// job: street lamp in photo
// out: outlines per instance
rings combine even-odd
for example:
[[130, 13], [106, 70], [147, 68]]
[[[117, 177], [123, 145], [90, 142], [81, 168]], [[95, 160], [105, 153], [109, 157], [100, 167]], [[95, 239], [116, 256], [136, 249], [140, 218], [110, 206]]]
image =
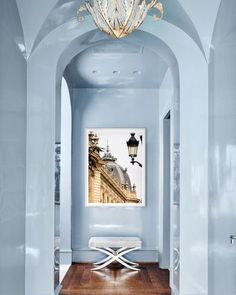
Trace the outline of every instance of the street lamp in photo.
[[143, 165], [134, 159], [137, 158], [139, 142], [135, 137], [135, 133], [131, 133], [131, 137], [130, 138], [127, 142], [127, 144], [129, 156], [131, 158], [131, 162], [130, 162], [133, 166], [136, 162], [141, 168], [142, 166]]

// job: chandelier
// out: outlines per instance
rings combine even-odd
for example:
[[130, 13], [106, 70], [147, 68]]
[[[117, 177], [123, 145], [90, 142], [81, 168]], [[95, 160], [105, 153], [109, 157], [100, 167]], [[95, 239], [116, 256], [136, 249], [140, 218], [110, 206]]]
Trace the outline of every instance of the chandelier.
[[138, 29], [145, 19], [149, 10], [154, 9], [158, 10], [158, 15], [156, 14], [153, 15], [154, 20], [158, 20], [162, 18], [163, 14], [163, 7], [161, 3], [156, 0], [152, 0], [147, 3], [146, 0], [93, 0], [93, 4], [88, 1], [81, 5], [77, 13], [79, 22], [83, 21], [84, 17], [81, 16], [81, 13], [86, 11], [90, 13], [97, 27], [103, 32], [115, 38], [121, 38], [129, 34]]

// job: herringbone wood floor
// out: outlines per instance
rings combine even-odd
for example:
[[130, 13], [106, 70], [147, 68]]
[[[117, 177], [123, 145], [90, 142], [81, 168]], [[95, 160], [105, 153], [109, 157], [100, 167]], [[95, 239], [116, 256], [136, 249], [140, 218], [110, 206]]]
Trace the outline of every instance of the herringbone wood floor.
[[141, 264], [140, 266], [141, 270], [137, 272], [126, 269], [119, 266], [115, 266], [98, 271], [91, 271], [92, 265], [90, 264], [73, 264], [70, 268], [62, 283], [63, 287], [60, 295], [134, 295], [170, 295], [171, 293], [169, 286], [169, 276], [168, 271], [159, 269], [157, 264]]

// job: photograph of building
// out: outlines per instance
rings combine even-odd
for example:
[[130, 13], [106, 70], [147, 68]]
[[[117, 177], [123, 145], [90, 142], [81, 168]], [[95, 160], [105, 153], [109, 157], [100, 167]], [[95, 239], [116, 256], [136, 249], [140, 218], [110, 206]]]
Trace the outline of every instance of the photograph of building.
[[127, 147], [130, 134], [136, 132], [137, 136], [141, 136], [142, 142], [140, 145], [138, 140], [138, 152], [143, 163], [144, 151], [143, 147], [144, 129], [132, 129], [124, 128], [120, 129], [116, 128], [108, 128], [104, 129], [87, 129], [88, 163], [88, 186], [87, 190], [88, 194], [88, 198], [87, 202], [89, 205], [98, 204], [105, 204], [140, 205], [144, 205], [144, 183], [143, 179], [144, 167], [131, 162]]

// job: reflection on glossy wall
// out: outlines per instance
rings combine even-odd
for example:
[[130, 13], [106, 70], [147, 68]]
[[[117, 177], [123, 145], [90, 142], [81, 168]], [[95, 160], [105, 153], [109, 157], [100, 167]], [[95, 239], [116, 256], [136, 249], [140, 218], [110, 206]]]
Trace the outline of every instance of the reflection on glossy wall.
[[[28, 295], [52, 294], [53, 252], [52, 224], [53, 166], [54, 123], [52, 119], [54, 115], [55, 83], [59, 85], [60, 75], [56, 78], [56, 67], [58, 60], [60, 70], [64, 71], [65, 64], [59, 59], [63, 51], [67, 63], [73, 57], [71, 53], [97, 42], [100, 38], [92, 21], [87, 19], [81, 26], [75, 22], [74, 8], [77, 1], [45, 1], [17, 0], [22, 19], [27, 50], [30, 56], [28, 60], [27, 127], [28, 132], [26, 149], [26, 63], [21, 52], [24, 48], [23, 35], [15, 0], [0, 0], [0, 39], [5, 41], [0, 45], [0, 231], [0, 295], [25, 295], [24, 284]], [[236, 124], [235, 81], [236, 73], [235, 0], [163, 1], [166, 6], [166, 18], [156, 26], [149, 15], [141, 28], [163, 40], [172, 49], [180, 67], [181, 156], [181, 211], [181, 293], [186, 294], [207, 293], [208, 283], [208, 226], [208, 189], [210, 189], [209, 210], [210, 215], [209, 232], [209, 289], [210, 295], [235, 294], [236, 245], [230, 245], [229, 234], [236, 234], [235, 220], [236, 204], [236, 145], [235, 128]], [[144, 249], [137, 258], [141, 260], [157, 260], [158, 237], [153, 233], [158, 232], [157, 200], [158, 194], [158, 143], [155, 135], [158, 131], [158, 110], [157, 91], [150, 90], [109, 89], [75, 90], [73, 100], [73, 182], [72, 217], [74, 261], [94, 259], [87, 246], [89, 236], [97, 234], [138, 235], [144, 240]], [[83, 131], [89, 125], [96, 127], [126, 127], [134, 123], [147, 129], [147, 207], [131, 209], [84, 208]], [[129, 37], [136, 43], [148, 43], [149, 36], [138, 32]], [[208, 48], [212, 48], [209, 83], [210, 96], [208, 102]], [[90, 41], [86, 43], [76, 38], [89, 31]], [[27, 149], [27, 193], [25, 194], [25, 155]], [[26, 240], [24, 230], [25, 196], [27, 207]], [[153, 47], [160, 46], [155, 40], [150, 40]], [[216, 19], [216, 12], [221, 1], [220, 13]], [[212, 29], [217, 20], [212, 44]], [[113, 73], [115, 78], [118, 72], [115, 67]], [[31, 52], [34, 43], [39, 46]], [[71, 240], [67, 231], [66, 242]], [[166, 52], [165, 47], [161, 46], [161, 52]], [[25, 242], [27, 247], [26, 256], [24, 252]], [[135, 68], [133, 74], [140, 75]], [[151, 66], [146, 63], [148, 72]]]
[[211, 155], [210, 168], [210, 185], [209, 206], [210, 210], [209, 235], [210, 240], [209, 249], [209, 295], [235, 294], [236, 264], [236, 245], [231, 245], [229, 236], [236, 233], [236, 95], [235, 97], [236, 89], [236, 20], [235, 16], [236, 4], [235, 0], [224, 0], [221, 5], [215, 28], [213, 39], [213, 46], [209, 70], [210, 106], [210, 128], [209, 132], [210, 138], [210, 151]]
[[1, 42], [0, 49], [0, 294], [5, 295], [25, 295], [24, 284], [25, 255], [24, 251], [25, 235], [25, 156], [26, 134], [26, 62], [19, 48], [23, 42], [22, 31], [19, 17], [15, 1], [4, 0], [0, 2], [0, 38]]

